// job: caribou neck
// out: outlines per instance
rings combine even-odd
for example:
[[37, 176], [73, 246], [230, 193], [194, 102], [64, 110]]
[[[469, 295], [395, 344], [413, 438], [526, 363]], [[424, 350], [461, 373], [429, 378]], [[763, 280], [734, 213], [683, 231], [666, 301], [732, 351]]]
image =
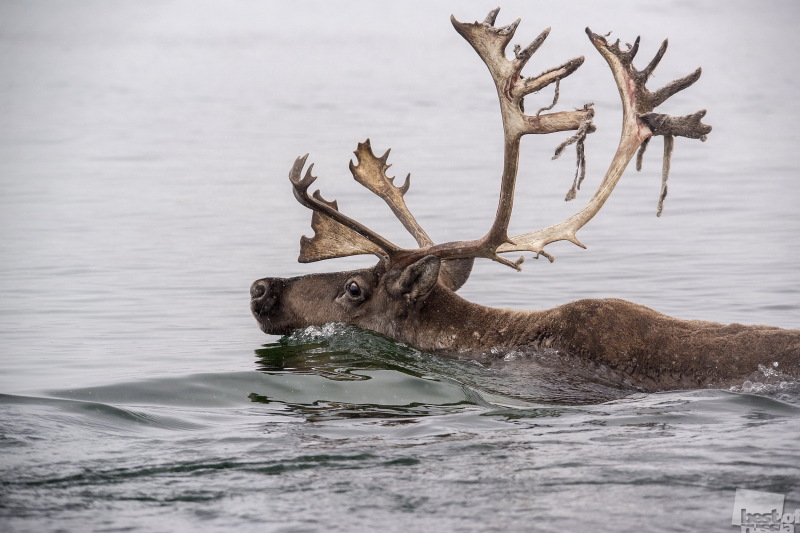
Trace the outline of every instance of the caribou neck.
[[488, 307], [463, 299], [454, 292], [438, 284], [425, 299], [405, 327], [402, 336], [408, 339], [409, 343], [420, 349], [428, 351], [443, 351], [457, 353], [486, 353], [514, 349], [531, 344], [532, 339], [537, 338], [538, 322], [545, 312], [504, 309]]

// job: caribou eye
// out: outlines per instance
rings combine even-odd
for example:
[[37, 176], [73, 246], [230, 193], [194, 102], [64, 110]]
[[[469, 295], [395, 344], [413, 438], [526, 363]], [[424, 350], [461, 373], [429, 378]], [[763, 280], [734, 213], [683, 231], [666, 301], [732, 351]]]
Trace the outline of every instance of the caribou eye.
[[347, 291], [350, 296], [354, 298], [361, 296], [362, 290], [358, 284], [354, 280], [347, 285]]

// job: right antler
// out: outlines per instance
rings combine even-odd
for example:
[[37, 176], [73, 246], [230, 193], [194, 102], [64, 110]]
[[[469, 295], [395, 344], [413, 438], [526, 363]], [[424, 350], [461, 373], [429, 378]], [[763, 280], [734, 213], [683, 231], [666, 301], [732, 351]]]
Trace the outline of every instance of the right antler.
[[678, 92], [690, 86], [700, 78], [701, 68], [691, 74], [670, 83], [655, 92], [648, 91], [644, 85], [665, 53], [668, 41], [664, 41], [653, 59], [643, 70], [639, 71], [633, 66], [632, 61], [638, 51], [639, 37], [628, 50], [621, 50], [618, 39], [612, 46], [601, 36], [587, 28], [586, 32], [592, 43], [609, 64], [621, 96], [623, 108], [623, 125], [619, 146], [604, 178], [595, 194], [582, 210], [561, 222], [546, 228], [514, 237], [513, 242], [499, 247], [498, 252], [505, 252], [526, 250], [545, 255], [552, 261], [552, 257], [542, 251], [545, 245], [561, 240], [567, 240], [585, 248], [577, 239], [576, 232], [587, 223], [602, 207], [613, 190], [636, 151], [641, 148], [638, 168], [641, 168], [641, 156], [650, 138], [656, 135], [665, 135], [665, 147], [662, 183], [662, 193], [659, 203], [659, 216], [666, 191], [665, 185], [672, 151], [674, 135], [704, 140], [712, 127], [699, 122], [707, 111], [703, 110], [693, 114], [681, 117], [652, 113], [653, 109]]
[[[318, 191], [309, 197], [307, 190], [316, 178], [311, 175], [311, 167], [301, 176], [306, 157], [298, 158], [289, 175], [299, 202], [314, 211], [312, 221], [315, 237], [301, 239], [301, 262], [366, 253], [375, 254], [393, 263], [404, 265], [427, 255], [438, 255], [441, 259], [488, 258], [519, 269], [522, 258], [514, 263], [498, 255], [505, 252], [530, 251], [553, 259], [542, 249], [552, 242], [567, 240], [584, 248], [575, 235], [602, 207], [635, 153], [641, 147], [639, 161], [649, 139], [656, 134], [665, 136], [664, 166], [662, 184], [666, 183], [674, 136], [704, 139], [712, 128], [700, 122], [705, 110], [681, 118], [654, 113], [654, 109], [675, 93], [693, 84], [700, 76], [700, 69], [652, 93], [645, 88], [645, 83], [666, 51], [666, 40], [650, 63], [642, 72], [634, 68], [632, 61], [638, 50], [639, 39], [625, 51], [620, 48], [619, 41], [610, 46], [603, 37], [586, 30], [591, 42], [609, 64], [621, 96], [623, 107], [623, 127], [619, 146], [608, 170], [597, 191], [584, 208], [571, 217], [550, 227], [510, 238], [506, 235], [512, 210], [521, 136], [528, 134], [541, 134], [573, 130], [578, 132], [556, 149], [556, 157], [566, 145], [577, 143], [578, 167], [574, 189], [578, 187], [585, 171], [583, 144], [587, 135], [595, 130], [592, 121], [594, 111], [590, 103], [577, 110], [541, 114], [557, 103], [560, 80], [575, 71], [585, 60], [581, 56], [529, 79], [521, 76], [522, 69], [550, 32], [546, 29], [525, 50], [516, 45], [513, 60], [506, 59], [505, 50], [519, 23], [519, 19], [506, 27], [494, 27], [499, 8], [490, 12], [482, 23], [462, 23], [451, 17], [454, 27], [473, 47], [487, 66], [495, 83], [500, 104], [505, 144], [503, 169], [497, 213], [490, 229], [482, 239], [434, 244], [407, 209], [403, 197], [408, 188], [410, 178], [399, 188], [386, 175], [388, 151], [380, 159], [373, 155], [369, 142], [359, 144], [356, 154], [359, 165], [349, 165], [355, 179], [387, 202], [394, 213], [417, 240], [419, 248], [410, 250], [401, 248], [339, 211], [336, 202], [324, 201]], [[556, 87], [554, 104], [534, 115], [524, 114], [523, 97], [554, 83]], [[662, 185], [659, 214], [666, 188]]]

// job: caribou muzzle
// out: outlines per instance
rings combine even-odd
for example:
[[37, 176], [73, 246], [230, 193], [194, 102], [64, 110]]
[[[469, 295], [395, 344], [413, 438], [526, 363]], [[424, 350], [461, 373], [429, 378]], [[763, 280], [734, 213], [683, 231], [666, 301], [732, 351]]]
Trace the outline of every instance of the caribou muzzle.
[[285, 283], [285, 280], [278, 278], [264, 278], [254, 282], [250, 288], [250, 293], [251, 299], [250, 304], [251, 312], [259, 323], [262, 329], [266, 331], [268, 317], [278, 302], [280, 294]]

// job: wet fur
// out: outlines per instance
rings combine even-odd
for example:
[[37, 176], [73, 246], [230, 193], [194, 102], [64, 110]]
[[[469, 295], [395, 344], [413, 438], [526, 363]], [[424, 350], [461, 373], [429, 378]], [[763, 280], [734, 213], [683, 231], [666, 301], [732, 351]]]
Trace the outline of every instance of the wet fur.
[[[430, 257], [403, 269], [386, 270], [382, 265], [358, 271], [311, 275], [288, 279], [266, 278], [255, 283], [267, 286], [265, 295], [254, 289], [251, 308], [265, 333], [287, 334], [296, 329], [333, 322], [350, 324], [382, 334], [422, 350], [459, 358], [484, 358], [495, 352], [556, 350], [560, 354], [588, 364], [607, 367], [625, 375], [634, 386], [650, 391], [730, 385], [739, 382], [764, 364], [792, 376], [800, 376], [800, 331], [764, 326], [725, 325], [711, 322], [682, 320], [665, 315], [643, 306], [619, 299], [589, 299], [577, 301], [544, 311], [521, 311], [487, 307], [462, 299], [438, 278], [440, 260]], [[345, 286], [355, 280], [364, 291], [363, 297], [355, 300], [346, 295]]]

